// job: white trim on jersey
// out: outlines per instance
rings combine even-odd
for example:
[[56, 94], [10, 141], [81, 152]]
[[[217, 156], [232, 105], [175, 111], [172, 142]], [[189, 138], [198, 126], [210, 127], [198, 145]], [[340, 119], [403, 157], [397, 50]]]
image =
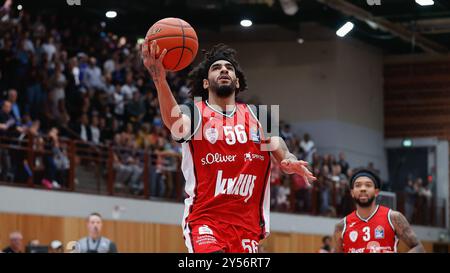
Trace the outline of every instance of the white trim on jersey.
[[378, 204], [374, 212], [366, 219], [363, 218], [359, 216], [358, 212], [356, 210], [356, 216], [362, 221], [367, 223], [377, 212], [379, 208], [379, 206]]
[[190, 236], [191, 232], [188, 225], [187, 225], [185, 229], [183, 231], [184, 238], [185, 240], [185, 244], [188, 249], [189, 253], [194, 253], [193, 247], [192, 245], [191, 238]]
[[253, 111], [250, 105], [247, 104], [247, 107], [254, 118], [259, 122], [259, 119], [258, 118]]
[[388, 214], [388, 221], [390, 225], [394, 232], [395, 232], [395, 228], [391, 220], [391, 211], [393, 210], [389, 209]]
[[193, 251], [192, 243], [190, 239], [190, 234], [191, 232], [187, 223], [186, 224], [186, 220], [190, 212], [190, 209], [193, 204], [193, 201], [195, 196], [196, 178], [194, 172], [193, 158], [191, 153], [190, 148], [188, 143], [182, 143], [182, 161], [181, 168], [186, 181], [185, 190], [188, 196], [185, 200], [185, 208], [183, 216], [182, 223], [183, 233], [185, 237], [185, 243], [190, 253], [194, 252]]
[[217, 110], [210, 105], [206, 99], [205, 101], [206, 105], [211, 109], [216, 112], [224, 116], [229, 118], [233, 117], [233, 116], [236, 111], [237, 107], [236, 104], [233, 110], [230, 114], [225, 114], [222, 112]]
[[269, 236], [270, 232], [270, 175], [271, 177], [270, 170], [268, 176], [266, 183], [266, 187], [263, 201], [263, 210], [262, 212], [265, 226], [264, 227], [264, 238], [266, 238]]
[[398, 246], [399, 240], [397, 236], [395, 235], [394, 250], [395, 253], [399, 252], [398, 251]]
[[344, 217], [344, 226], [341, 234], [341, 238], [344, 239], [344, 234], [346, 230], [347, 224], [346, 223], [347, 219], [346, 218], [348, 217]]
[[[202, 114], [198, 107], [197, 107], [195, 103], [193, 105], [196, 110], [197, 108], [197, 111], [199, 115], [198, 122], [195, 129], [194, 130], [189, 136], [178, 139], [172, 136], [175, 141], [186, 142], [187, 142], [196, 134], [202, 123]], [[194, 115], [190, 115], [192, 116], [188, 118], [194, 118], [194, 120], [191, 120], [191, 122], [194, 122], [195, 120], [195, 113]]]
[[[198, 112], [199, 116], [198, 124], [197, 124], [196, 128], [195, 128], [193, 133], [187, 138], [185, 138], [186, 141], [190, 140], [197, 132], [200, 127], [202, 123], [202, 114], [198, 107], [197, 107], [195, 103], [194, 104], [194, 108], [196, 108]], [[195, 114], [194, 116], [194, 122], [195, 120]], [[193, 122], [192, 120], [191, 122]]]

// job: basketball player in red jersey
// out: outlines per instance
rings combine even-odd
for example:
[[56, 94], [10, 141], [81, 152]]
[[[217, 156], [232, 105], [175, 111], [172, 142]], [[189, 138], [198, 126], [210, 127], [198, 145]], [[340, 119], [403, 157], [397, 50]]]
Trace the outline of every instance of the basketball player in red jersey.
[[397, 252], [398, 239], [402, 240], [410, 249], [409, 252], [425, 252], [423, 246], [417, 238], [405, 217], [399, 212], [380, 205], [376, 205], [375, 200], [379, 193], [380, 185], [380, 181], [377, 175], [370, 171], [365, 169], [357, 171], [351, 178], [350, 181], [351, 194], [356, 204], [356, 210], [347, 216], [340, 222], [336, 226], [334, 235], [336, 243], [336, 252], [355, 253], [382, 253]]
[[[256, 111], [247, 105], [236, 102], [236, 95], [247, 88], [246, 79], [236, 59], [234, 50], [222, 44], [215, 46], [205, 56], [204, 60], [190, 73], [191, 85], [191, 95], [202, 98], [188, 107], [188, 111], [182, 109], [177, 103], [166, 80], [166, 72], [161, 62], [166, 53], [166, 49], [156, 58], [156, 42], [149, 45], [146, 40], [141, 48], [144, 64], [152, 77], [157, 90], [161, 114], [164, 124], [172, 131], [172, 136], [182, 142], [183, 161], [182, 170], [186, 180], [185, 190], [188, 196], [185, 201], [185, 211], [182, 223], [185, 242], [189, 252], [203, 253], [220, 252], [242, 252], [253, 253], [258, 251], [259, 241], [269, 235], [270, 188], [270, 155], [274, 156], [284, 172], [288, 174], [297, 173], [307, 181], [314, 181], [316, 177], [307, 169], [308, 163], [297, 159], [288, 149], [284, 141], [278, 137], [265, 138]], [[262, 149], [267, 142], [269, 149]]]

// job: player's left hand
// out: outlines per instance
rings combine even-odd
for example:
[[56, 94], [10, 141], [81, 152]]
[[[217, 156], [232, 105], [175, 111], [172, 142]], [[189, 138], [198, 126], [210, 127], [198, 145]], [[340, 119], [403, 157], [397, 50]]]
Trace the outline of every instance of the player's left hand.
[[281, 165], [280, 166], [282, 171], [288, 174], [297, 174], [303, 177], [306, 183], [309, 184], [317, 179], [308, 169], [308, 162], [303, 161], [301, 160], [285, 159], [281, 161]]

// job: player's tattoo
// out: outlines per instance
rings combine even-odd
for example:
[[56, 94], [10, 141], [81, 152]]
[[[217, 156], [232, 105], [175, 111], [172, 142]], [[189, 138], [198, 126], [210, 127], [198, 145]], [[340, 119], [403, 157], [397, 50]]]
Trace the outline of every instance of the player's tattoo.
[[335, 247], [335, 252], [338, 253], [342, 253], [343, 251], [343, 242], [342, 233], [344, 229], [344, 223], [345, 219], [341, 219], [341, 221], [337, 224], [336, 224], [334, 233]]
[[392, 211], [391, 215], [391, 219], [395, 229], [395, 231], [400, 240], [404, 242], [410, 249], [409, 252], [412, 253], [422, 253], [426, 251], [423, 246], [412, 229], [406, 218], [401, 213], [396, 211]]

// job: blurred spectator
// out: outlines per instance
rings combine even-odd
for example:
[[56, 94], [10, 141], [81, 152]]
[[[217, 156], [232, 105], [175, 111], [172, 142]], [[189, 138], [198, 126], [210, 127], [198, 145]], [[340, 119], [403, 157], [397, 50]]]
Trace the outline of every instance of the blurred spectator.
[[125, 105], [125, 97], [121, 89], [121, 85], [120, 84], [116, 84], [115, 89], [115, 93], [113, 94], [113, 98], [114, 112], [115, 114], [119, 120], [123, 120]]
[[[343, 152], [340, 152], [339, 155], [339, 162], [338, 162], [341, 167], [341, 173], [347, 176], [347, 173], [349, 169], [349, 164], [346, 160], [345, 155]], [[348, 178], [350, 178], [349, 176]]]
[[13, 232], [9, 235], [10, 242], [10, 245], [4, 249], [3, 250], [4, 253], [23, 253], [23, 237], [21, 233], [17, 231]]
[[129, 190], [134, 192], [138, 191], [142, 187], [141, 178], [143, 172], [143, 168], [139, 159], [133, 151], [134, 139], [127, 137], [125, 133], [121, 135], [119, 134], [115, 136], [115, 140], [116, 146], [114, 149], [114, 161], [113, 165], [115, 172], [115, 187], [118, 189], [122, 189], [128, 186]]
[[101, 235], [102, 225], [102, 216], [98, 213], [92, 213], [87, 217], [87, 222], [88, 236], [83, 238], [78, 241], [78, 249], [77, 250], [81, 253], [116, 253], [117, 249], [115, 243], [109, 239]]
[[133, 74], [129, 72], [126, 75], [126, 81], [124, 85], [122, 86], [121, 91], [121, 92], [124, 96], [126, 100], [131, 100], [135, 92], [139, 92], [138, 91], [136, 87], [133, 83]]
[[79, 136], [79, 139], [84, 140], [82, 141], [88, 142], [92, 140], [92, 133], [91, 128], [89, 125], [89, 119], [87, 114], [83, 114], [80, 119], [77, 123], [73, 124], [71, 129]]
[[408, 179], [407, 185], [406, 185], [404, 190], [405, 198], [405, 215], [406, 219], [410, 222], [412, 222], [414, 211], [415, 206], [418, 193], [418, 185], [413, 183], [412, 179]]
[[294, 135], [291, 131], [291, 126], [289, 124], [285, 124], [282, 128], [282, 129], [280, 133], [281, 133], [281, 137], [286, 141], [287, 141], [291, 140], [294, 136]]
[[324, 236], [322, 239], [322, 245], [318, 252], [321, 253], [332, 253], [335, 251], [332, 248], [331, 244], [332, 240], [330, 236]]
[[327, 165], [323, 165], [321, 175], [318, 179], [318, 185], [320, 192], [320, 213], [323, 215], [329, 212], [330, 207], [332, 182], [330, 179], [329, 169]]
[[127, 120], [128, 120], [134, 123], [141, 123], [143, 116], [144, 118], [145, 111], [145, 107], [143, 102], [140, 97], [140, 93], [138, 92], [134, 92], [132, 96], [132, 100], [127, 103], [126, 106], [126, 110]]
[[88, 89], [92, 89], [105, 90], [105, 84], [102, 77], [102, 73], [100, 69], [97, 65], [97, 59], [94, 57], [90, 57], [89, 60], [88, 66], [85, 71], [83, 79], [85, 85]]
[[0, 20], [4, 15], [8, 14], [11, 8], [12, 2], [12, 0], [6, 0], [2, 7], [0, 9]]
[[304, 134], [304, 136], [301, 142], [300, 141], [300, 146], [302, 149], [304, 153], [304, 157], [303, 155], [304, 160], [311, 164], [312, 164], [313, 160], [313, 155], [315, 151], [315, 145], [313, 141], [311, 139], [309, 134]]
[[13, 116], [11, 114], [12, 106], [10, 102], [9, 101], [5, 101], [2, 103], [2, 107], [0, 111], [0, 135], [5, 133], [7, 131], [12, 129], [10, 128], [14, 128], [15, 121]]
[[292, 187], [295, 194], [296, 204], [295, 203], [296, 209], [300, 212], [309, 212], [311, 207], [311, 190], [312, 186], [308, 183], [306, 182], [304, 178], [296, 174], [292, 174], [291, 179], [293, 183], [293, 187]]
[[91, 141], [95, 144], [100, 144], [100, 130], [98, 126], [99, 126], [99, 120], [98, 115], [93, 115], [91, 119], [90, 132], [91, 130]]
[[419, 207], [422, 213], [421, 214], [421, 224], [424, 224], [429, 223], [430, 219], [430, 211], [432, 203], [432, 193], [429, 187], [429, 183], [424, 183], [422, 179], [418, 178], [420, 179], [420, 184], [418, 193], [419, 199], [420, 197]]
[[11, 114], [15, 121], [17, 126], [20, 126], [22, 117], [21, 116], [21, 112], [18, 104], [17, 103], [18, 94], [17, 96], [17, 90], [13, 89], [10, 89], [8, 92], [8, 97], [7, 102], [8, 100], [11, 104]]
[[44, 52], [48, 62], [50, 62], [52, 61], [54, 56], [57, 52], [57, 50], [54, 44], [54, 38], [51, 36], [49, 36], [44, 43], [43, 45], [42, 43], [42, 49]]
[[271, 173], [270, 177], [271, 181], [270, 187], [271, 193], [270, 192], [271, 200], [271, 207], [275, 207], [277, 203], [277, 198], [279, 187], [281, 186], [282, 174], [280, 167], [280, 166], [277, 162], [274, 157], [271, 157]]
[[65, 87], [67, 83], [66, 77], [62, 72], [62, 64], [58, 63], [55, 66], [55, 70], [54, 75], [50, 79], [50, 83], [49, 81], [50, 86], [49, 101], [51, 106], [50, 111], [53, 118], [59, 124], [65, 124], [69, 121], [69, 117], [65, 108], [65, 102], [64, 104], [65, 96]]
[[55, 127], [50, 129], [48, 134], [52, 155], [50, 159], [51, 163], [50, 175], [49, 176], [52, 181], [53, 188], [58, 188], [62, 185], [67, 188], [67, 177], [69, 170], [70, 166], [70, 162], [68, 157], [66, 145], [61, 143], [59, 139], [59, 130]]
[[50, 253], [64, 253], [63, 245], [61, 241], [57, 240], [55, 240], [50, 243], [49, 252]]
[[369, 162], [367, 166], [367, 169], [373, 172], [378, 175], [380, 174], [380, 171], [377, 169], [375, 167], [373, 162]]
[[289, 196], [291, 192], [291, 191], [288, 179], [284, 180], [282, 185], [279, 188], [277, 192], [276, 205], [276, 209], [279, 210], [284, 211], [288, 211], [290, 208]]

